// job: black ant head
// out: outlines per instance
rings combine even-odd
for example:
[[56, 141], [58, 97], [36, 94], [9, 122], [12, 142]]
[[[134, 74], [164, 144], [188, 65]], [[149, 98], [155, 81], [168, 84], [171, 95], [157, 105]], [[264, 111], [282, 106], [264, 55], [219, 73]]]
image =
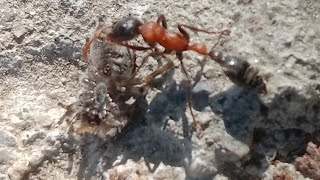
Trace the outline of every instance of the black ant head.
[[139, 36], [139, 28], [143, 23], [138, 19], [134, 17], [131, 16], [120, 20], [116, 23], [112, 29], [111, 33], [108, 35], [115, 41], [126, 41], [134, 39], [138, 34]]

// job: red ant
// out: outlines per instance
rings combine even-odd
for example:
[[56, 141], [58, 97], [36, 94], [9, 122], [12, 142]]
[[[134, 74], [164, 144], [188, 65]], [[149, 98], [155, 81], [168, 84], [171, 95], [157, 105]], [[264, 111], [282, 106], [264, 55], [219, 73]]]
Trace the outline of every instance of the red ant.
[[[180, 61], [183, 73], [187, 76], [187, 97], [190, 111], [195, 125], [197, 129], [197, 135], [198, 137], [202, 136], [199, 130], [199, 126], [196, 121], [192, 110], [191, 97], [190, 87], [191, 81], [183, 62], [183, 52], [189, 50], [194, 51], [200, 54], [205, 55], [209, 55], [210, 52], [204, 44], [193, 43], [192, 45], [190, 42], [190, 36], [184, 28], [187, 28], [193, 31], [198, 32], [196, 31], [204, 32], [210, 34], [220, 34], [218, 42], [216, 43], [217, 45], [222, 35], [228, 35], [230, 32], [229, 28], [219, 32], [211, 32], [187, 25], [182, 24], [178, 24], [179, 33], [173, 32], [167, 30], [167, 24], [166, 19], [164, 15], [160, 15], [156, 22], [143, 23], [135, 17], [129, 17], [119, 20], [113, 27], [110, 32], [103, 36], [104, 31], [107, 27], [102, 28], [96, 32], [93, 38], [89, 42], [88, 40], [86, 44], [83, 48], [83, 58], [87, 60], [87, 54], [90, 46], [93, 41], [98, 38], [107, 40], [119, 45], [122, 45], [131, 49], [136, 50], [146, 50], [153, 49], [153, 51], [144, 57], [141, 64], [136, 71], [136, 74], [150, 56], [160, 55], [164, 57], [167, 53], [175, 52], [177, 57]], [[144, 41], [149, 44], [149, 47], [145, 47], [126, 44], [128, 43], [125, 42], [136, 38], [139, 34], [143, 37]], [[165, 48], [164, 52], [160, 52], [156, 47], [156, 44], [159, 44]], [[145, 83], [148, 83], [151, 79], [146, 78]], [[166, 58], [168, 62], [168, 64], [172, 64], [172, 62]], [[161, 72], [165, 72], [163, 70], [164, 66]]]

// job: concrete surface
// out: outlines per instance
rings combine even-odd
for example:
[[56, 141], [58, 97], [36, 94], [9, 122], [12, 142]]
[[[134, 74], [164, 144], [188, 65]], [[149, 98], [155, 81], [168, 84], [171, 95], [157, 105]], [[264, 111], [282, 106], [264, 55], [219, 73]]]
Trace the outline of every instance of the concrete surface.
[[[54, 0], [40, 1], [15, 1], [0, 0], [0, 133], [0, 179], [218, 179], [270, 179], [279, 178], [308, 179], [308, 174], [301, 174], [294, 165], [295, 158], [303, 155], [309, 141], [319, 145], [320, 99], [320, 1], [310, 0], [257, 1], [253, 0], [153, 1], [148, 0], [132, 1], [119, 0], [115, 1]], [[245, 90], [231, 83], [217, 64], [207, 59], [202, 70], [199, 62], [205, 58], [192, 52], [185, 52], [185, 63], [189, 72], [194, 79], [193, 98], [193, 109], [204, 131], [204, 137], [197, 140], [191, 126], [192, 122], [190, 113], [186, 105], [184, 81], [185, 77], [178, 68], [171, 72], [170, 88], [150, 88], [146, 98], [146, 112], [144, 118], [114, 141], [104, 141], [94, 136], [79, 136], [68, 132], [67, 123], [57, 124], [65, 110], [57, 105], [58, 102], [69, 103], [75, 102], [83, 89], [78, 79], [84, 73], [87, 66], [81, 59], [81, 49], [85, 42], [85, 37], [92, 35], [99, 22], [111, 23], [131, 14], [139, 17], [145, 21], [154, 21], [160, 13], [166, 15], [170, 29], [174, 31], [178, 22], [214, 30], [229, 28], [231, 32], [230, 36], [225, 37], [217, 48], [226, 54], [243, 58], [259, 69], [267, 84], [268, 94], [261, 96], [254, 92]], [[217, 40], [217, 36], [200, 33], [191, 33], [192, 41], [206, 43], [210, 48]], [[156, 67], [157, 63], [151, 59], [143, 72], [147, 73]], [[162, 130], [166, 120], [166, 129]], [[144, 55], [140, 52], [138, 58]]]

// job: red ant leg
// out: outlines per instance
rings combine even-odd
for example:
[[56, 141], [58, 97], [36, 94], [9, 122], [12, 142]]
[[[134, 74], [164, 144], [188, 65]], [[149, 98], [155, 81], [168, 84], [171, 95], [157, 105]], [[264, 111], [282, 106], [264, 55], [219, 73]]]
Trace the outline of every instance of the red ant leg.
[[[76, 107], [76, 103], [74, 103], [67, 105], [60, 102], [58, 102], [57, 105], [67, 110], [68, 111], [74, 108], [75, 105]], [[73, 118], [72, 116], [70, 120], [70, 118], [66, 119], [67, 124], [71, 125], [73, 121], [73, 120], [77, 120], [80, 119], [80, 115], [78, 112]], [[62, 120], [61, 118], [58, 122], [58, 124], [62, 124]]]
[[153, 48], [151, 47], [146, 47], [133, 45], [127, 44], [129, 43], [120, 42], [110, 41], [112, 42], [119, 45], [124, 46], [133, 50], [144, 51], [151, 49]]
[[173, 61], [166, 56], [162, 53], [163, 54], [158, 54], [160, 55], [168, 61], [166, 65], [157, 69], [146, 77], [144, 80], [144, 83], [149, 84], [154, 78], [160, 74], [162, 74], [172, 67], [174, 66], [174, 65]]
[[[219, 34], [218, 40], [213, 47], [217, 46], [221, 39], [223, 35], [228, 35], [230, 34], [230, 30], [228, 29], [226, 29], [222, 31], [216, 32], [212, 32], [205, 30], [201, 29], [191, 26], [182, 24], [178, 24], [178, 28], [181, 33], [189, 40], [190, 39], [188, 33], [182, 28], [185, 27], [193, 31], [197, 31], [204, 32], [210, 34]], [[208, 55], [209, 52], [208, 51], [206, 46], [202, 44], [195, 43], [195, 44], [190, 45], [188, 48], [188, 50], [192, 50], [204, 55]]]
[[171, 50], [166, 50], [163, 52], [159, 52], [159, 50], [154, 46], [156, 45], [150, 44], [150, 47], [154, 48], [154, 51], [150, 52], [152, 53], [149, 53], [143, 58], [141, 63], [140, 66], [137, 67], [137, 69], [133, 75], [134, 78], [138, 72], [147, 61], [147, 60], [149, 57], [150, 56], [159, 56], [159, 55], [163, 56], [163, 54], [166, 54], [171, 52]]
[[72, 107], [73, 106], [76, 104], [74, 103], [67, 105], [60, 102], [58, 102], [57, 105], [67, 110], [70, 110]]
[[[207, 48], [204, 44], [194, 43], [190, 45], [189, 45], [187, 49], [190, 50], [197, 52], [200, 54], [205, 55], [209, 55], [210, 51], [209, 52]], [[217, 41], [211, 49], [211, 51], [218, 45], [222, 37], [222, 34], [220, 34]]]
[[92, 43], [96, 40], [102, 31], [103, 30], [107, 27], [104, 27], [100, 29], [96, 31], [96, 32], [93, 37], [92, 39], [91, 37], [90, 41], [87, 37], [86, 42], [86, 43], [82, 49], [82, 57], [86, 62], [88, 58], [88, 52]]
[[183, 24], [179, 24], [178, 26], [183, 27], [185, 27], [195, 32], [202, 32], [210, 34], [217, 34], [228, 35], [230, 34], [230, 30], [229, 29], [225, 29], [221, 31], [209, 31], [202, 29], [198, 28], [188, 25]]
[[[127, 82], [130, 84], [126, 84], [131, 88], [130, 92], [134, 92], [134, 94], [138, 94], [139, 95], [141, 94], [141, 90], [143, 90], [143, 87], [147, 85], [149, 85], [150, 82], [155, 79], [155, 77], [159, 75], [164, 73], [165, 72], [169, 69], [173, 67], [174, 65], [173, 61], [167, 57], [162, 53], [163, 54], [158, 54], [160, 55], [166, 59], [168, 61], [167, 64], [157, 69], [150, 74], [141, 81], [141, 79], [139, 78], [134, 78], [134, 76]], [[138, 87], [134, 89], [133, 89], [132, 85], [142, 84], [143, 82], [144, 84], [144, 86], [142, 87]]]
[[190, 39], [190, 36], [187, 32], [187, 31], [182, 28], [182, 24], [181, 26], [179, 23], [178, 28], [180, 32], [181, 33], [182, 33], [185, 38], [186, 38], [189, 43]]
[[147, 60], [149, 57], [150, 56], [155, 55], [155, 51], [151, 51], [153, 52], [149, 53], [143, 58], [141, 63], [139, 67], [138, 65], [137, 68], [134, 72], [132, 78], [134, 78], [137, 74], [138, 72], [147, 61]]
[[157, 20], [158, 25], [159, 24], [162, 23], [162, 25], [166, 30], [167, 28], [167, 22], [165, 16], [162, 14], [160, 14]]
[[[185, 38], [189, 41], [190, 38], [188, 33], [183, 29], [183, 26], [189, 28], [195, 28], [192, 30], [200, 31], [208, 33], [220, 33], [217, 41], [214, 45], [212, 49], [214, 49], [219, 43], [223, 35], [225, 35], [224, 32], [227, 31], [228, 31], [229, 34], [230, 32], [229, 30], [225, 30], [220, 32], [211, 32], [204, 30], [198, 29], [190, 26], [184, 25], [179, 24], [178, 27], [179, 31], [183, 34]], [[204, 44], [194, 43], [190, 45], [189, 45], [187, 49], [190, 50], [197, 52], [200, 54], [207, 55], [209, 54], [209, 52], [207, 48]]]
[[[192, 116], [193, 121], [196, 128], [197, 138], [200, 139], [203, 135], [203, 134], [202, 130], [200, 126], [197, 122], [194, 115], [192, 108], [192, 102], [191, 85], [191, 79], [183, 62], [183, 56], [182, 52], [177, 52], [176, 55], [180, 62], [182, 71], [185, 75], [187, 78], [187, 99], [190, 112]], [[183, 29], [181, 25], [178, 25], [178, 28], [182, 35], [186, 38], [188, 42], [190, 41], [190, 37], [188, 33]]]
[[196, 130], [196, 135], [198, 139], [202, 138], [203, 134], [202, 130], [200, 126], [197, 122], [195, 118], [195, 116], [192, 109], [192, 100], [191, 83], [191, 79], [183, 62], [183, 59], [182, 52], [178, 52], [180, 53], [176, 53], [177, 57], [180, 61], [182, 71], [185, 75], [187, 78], [187, 96], [188, 106], [194, 123]]
[[133, 68], [132, 72], [135, 73], [137, 68], [138, 67], [136, 63], [136, 58], [137, 60], [136, 54], [134, 50], [132, 50], [133, 52], [130, 51], [130, 48], [127, 48], [130, 59], [133, 64]]

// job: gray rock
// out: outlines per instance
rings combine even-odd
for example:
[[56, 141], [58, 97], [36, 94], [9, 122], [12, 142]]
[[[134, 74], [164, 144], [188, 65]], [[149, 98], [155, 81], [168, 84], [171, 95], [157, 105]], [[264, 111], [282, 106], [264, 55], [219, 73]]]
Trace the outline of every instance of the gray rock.
[[9, 176], [6, 174], [4, 174], [0, 173], [0, 180], [10, 180]]
[[14, 160], [18, 157], [15, 155], [17, 155], [15, 151], [11, 148], [5, 147], [1, 147], [0, 150], [0, 164], [11, 164], [13, 160]]
[[17, 38], [21, 38], [20, 37], [27, 33], [27, 29], [23, 26], [21, 25], [17, 25], [19, 26], [14, 27], [12, 30], [13, 35]]
[[14, 20], [16, 16], [17, 15], [13, 12], [8, 10], [4, 10], [4, 12], [2, 8], [1, 10], [0, 21], [0, 25], [4, 24], [5, 22], [9, 22]]
[[24, 145], [28, 145], [27, 144], [35, 142], [36, 140], [45, 138], [45, 137], [47, 133], [45, 130], [30, 130], [32, 131], [27, 131], [22, 134], [21, 136], [21, 140]]
[[15, 136], [11, 133], [7, 131], [3, 130], [0, 130], [0, 145], [11, 147], [15, 147], [17, 144], [17, 140]]
[[28, 173], [30, 170], [30, 163], [28, 161], [20, 160], [16, 162], [8, 169], [8, 173], [11, 180], [21, 180], [25, 177], [26, 173]]

